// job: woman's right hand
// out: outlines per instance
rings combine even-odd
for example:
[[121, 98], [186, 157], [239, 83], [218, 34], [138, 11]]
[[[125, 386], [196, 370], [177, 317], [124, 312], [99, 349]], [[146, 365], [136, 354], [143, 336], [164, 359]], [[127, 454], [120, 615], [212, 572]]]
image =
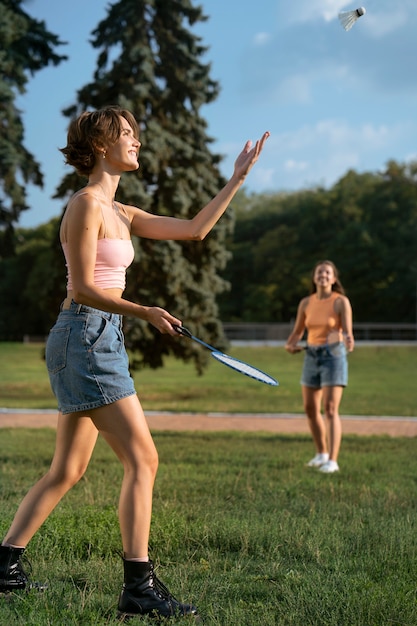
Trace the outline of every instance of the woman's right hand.
[[159, 307], [148, 307], [146, 313], [146, 320], [156, 328], [163, 334], [169, 334], [172, 336], [178, 336], [178, 332], [174, 329], [174, 325], [179, 326], [183, 325], [182, 324], [181, 320], [173, 316], [165, 310]]

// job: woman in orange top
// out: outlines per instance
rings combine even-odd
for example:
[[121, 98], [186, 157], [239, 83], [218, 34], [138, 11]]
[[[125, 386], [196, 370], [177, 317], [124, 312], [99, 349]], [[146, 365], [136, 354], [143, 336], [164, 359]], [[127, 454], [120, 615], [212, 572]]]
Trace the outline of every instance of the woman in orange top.
[[[331, 261], [325, 260], [317, 263], [313, 270], [312, 281], [312, 293], [300, 301], [294, 328], [287, 341], [285, 349], [292, 354], [300, 352], [303, 348], [297, 344], [307, 330], [307, 347], [301, 380], [304, 407], [317, 452], [314, 458], [306, 464], [310, 467], [314, 467], [325, 473], [330, 473], [340, 470], [337, 462], [341, 441], [342, 432], [339, 408], [344, 388], [348, 381], [348, 370], [345, 345], [341, 343], [340, 355], [334, 356], [327, 348], [327, 338], [332, 331], [338, 331], [345, 334], [347, 351], [351, 352], [354, 347], [354, 339], [352, 329], [352, 311], [350, 302], [339, 279], [337, 268]], [[329, 427], [328, 435], [321, 410], [322, 405]]]

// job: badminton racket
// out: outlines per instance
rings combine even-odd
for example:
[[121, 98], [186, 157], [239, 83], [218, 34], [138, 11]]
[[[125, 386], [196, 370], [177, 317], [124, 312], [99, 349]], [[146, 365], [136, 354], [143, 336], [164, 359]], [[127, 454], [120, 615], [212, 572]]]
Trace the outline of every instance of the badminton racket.
[[188, 338], [193, 340], [206, 348], [210, 351], [213, 358], [236, 371], [252, 378], [258, 381], [272, 386], [276, 386], [279, 384], [277, 380], [264, 372], [246, 363], [228, 355], [218, 350], [191, 334], [189, 330], [183, 326], [173, 325], [173, 328], [180, 334]]

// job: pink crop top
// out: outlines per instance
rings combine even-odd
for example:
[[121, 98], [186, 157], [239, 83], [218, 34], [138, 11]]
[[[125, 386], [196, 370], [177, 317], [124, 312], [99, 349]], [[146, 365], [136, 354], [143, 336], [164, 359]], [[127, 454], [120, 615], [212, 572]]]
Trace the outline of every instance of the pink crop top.
[[[134, 257], [134, 250], [133, 245], [130, 239], [121, 239], [103, 238], [97, 240], [97, 248], [96, 263], [94, 271], [94, 282], [95, 286], [105, 289], [114, 288], [124, 289], [126, 282], [126, 269], [132, 264]], [[66, 261], [67, 271], [67, 290], [73, 290], [71, 274], [68, 262], [67, 250], [68, 246], [67, 243], [61, 243]]]

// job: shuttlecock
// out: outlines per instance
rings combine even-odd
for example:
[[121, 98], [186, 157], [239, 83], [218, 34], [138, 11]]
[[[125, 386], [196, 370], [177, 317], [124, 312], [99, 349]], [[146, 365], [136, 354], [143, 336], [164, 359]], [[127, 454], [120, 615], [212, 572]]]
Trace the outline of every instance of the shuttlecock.
[[338, 15], [340, 21], [345, 31], [349, 31], [358, 19], [366, 13], [366, 9], [364, 7], [360, 7], [357, 9], [352, 11], [342, 12]]

